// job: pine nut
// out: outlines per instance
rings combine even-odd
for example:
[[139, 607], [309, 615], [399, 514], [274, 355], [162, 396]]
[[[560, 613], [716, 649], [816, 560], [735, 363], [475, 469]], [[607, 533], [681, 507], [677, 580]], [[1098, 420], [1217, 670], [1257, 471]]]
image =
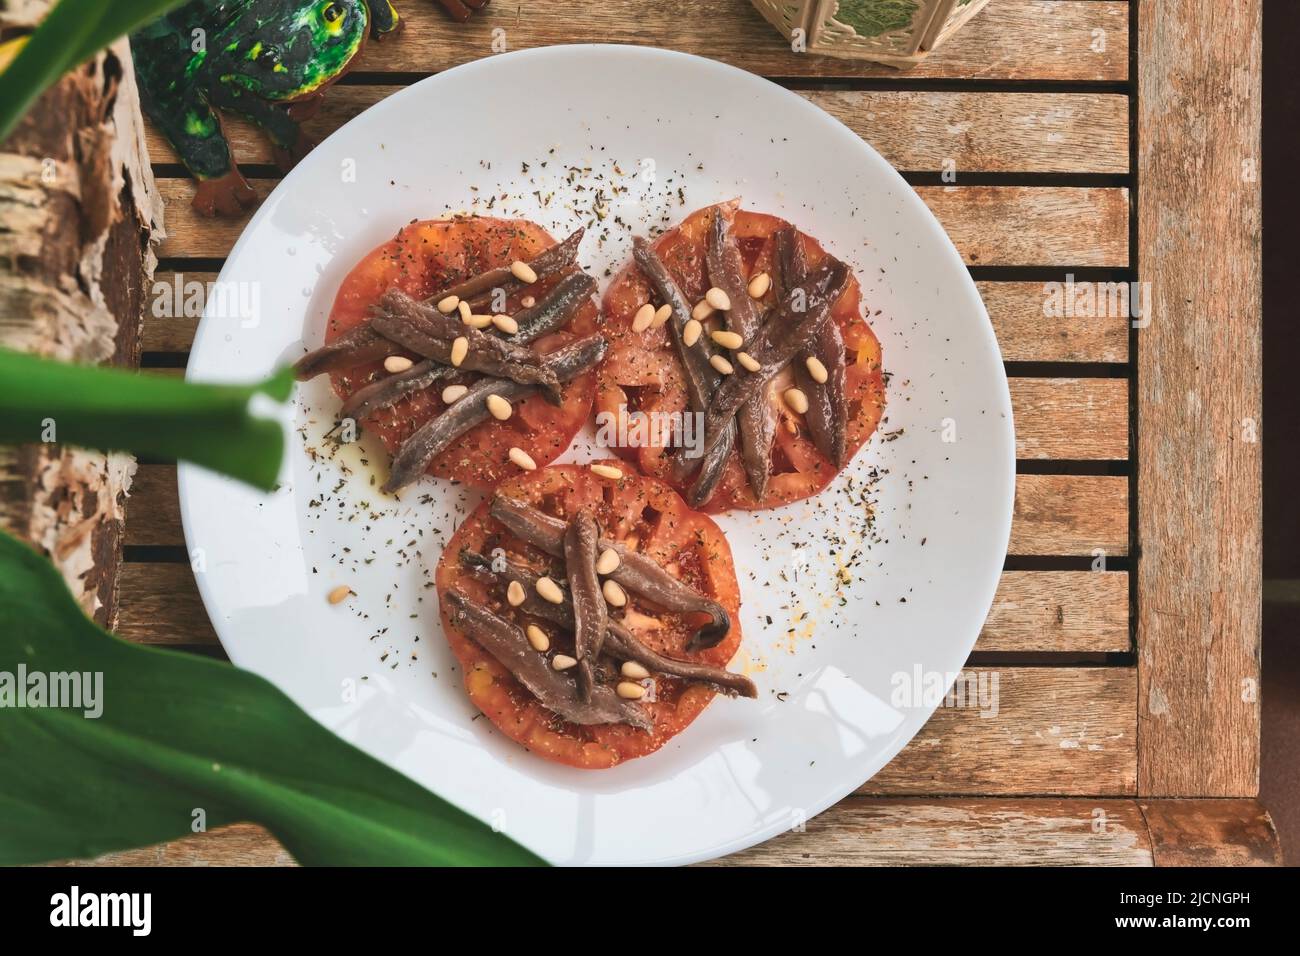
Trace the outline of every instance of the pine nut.
[[413, 364], [412, 360], [406, 357], [393, 355], [386, 358], [383, 363], [385, 370], [391, 373], [398, 373], [403, 372], [411, 368]]
[[512, 413], [512, 408], [509, 402], [500, 396], [494, 393], [487, 396], [486, 403], [487, 408], [494, 418], [501, 421], [504, 421], [510, 418]]
[[799, 414], [806, 414], [809, 408], [809, 402], [807, 397], [803, 391], [797, 388], [789, 388], [783, 394], [783, 398], [785, 403], [790, 409]]
[[493, 324], [493, 316], [484, 314], [472, 314], [462, 322], [469, 327], [481, 330]]
[[748, 293], [752, 298], [759, 299], [763, 297], [769, 290], [771, 285], [771, 276], [766, 272], [761, 272], [752, 278], [749, 283], [747, 289]]
[[445, 404], [450, 405], [461, 399], [468, 391], [468, 387], [462, 384], [454, 384], [448, 386], [442, 390], [441, 396], [442, 400]]
[[639, 684], [627, 681], [617, 683], [616, 692], [620, 698], [631, 700], [637, 700], [642, 698], [646, 692], [646, 688]]
[[552, 657], [551, 665], [555, 671], [562, 671], [570, 669], [577, 665], [578, 661], [569, 655], [557, 654]]
[[518, 580], [511, 580], [508, 585], [506, 594], [509, 605], [513, 607], [518, 607], [523, 604], [526, 594], [522, 585]]
[[757, 372], [761, 370], [762, 366], [760, 363], [746, 352], [742, 351], [736, 354], [736, 358], [740, 365], [750, 372]]
[[598, 463], [591, 465], [590, 469], [592, 473], [604, 478], [612, 480], [618, 480], [623, 477], [623, 473], [619, 468], [605, 464]]
[[634, 332], [640, 333], [648, 329], [654, 320], [656, 312], [654, 307], [651, 303], [646, 303], [639, 308], [634, 317], [631, 327]]
[[513, 317], [503, 314], [497, 314], [492, 316], [490, 320], [495, 327], [504, 333], [512, 335], [518, 333], [518, 324]]
[[819, 359], [814, 356], [809, 356], [805, 363], [810, 376], [818, 383], [823, 383], [827, 382], [829, 375], [827, 368]]
[[564, 601], [564, 595], [562, 591], [555, 581], [546, 576], [542, 576], [536, 581], [535, 588], [538, 594], [545, 600], [553, 604], [562, 604]]
[[650, 673], [644, 666], [637, 662], [633, 661], [625, 661], [621, 666], [620, 671], [621, 675], [634, 681], [644, 680], [650, 677]]
[[744, 343], [743, 336], [733, 331], [719, 330], [711, 333], [711, 337], [714, 342], [720, 346], [732, 350], [739, 349]]
[[731, 304], [729, 297], [723, 289], [715, 286], [711, 288], [706, 292], [705, 301], [716, 310], [725, 311], [730, 310]]
[[692, 318], [697, 321], [701, 321], [712, 315], [715, 311], [714, 307], [705, 300], [701, 300], [694, 307], [692, 311]]
[[614, 607], [622, 607], [626, 605], [627, 601], [627, 597], [625, 592], [621, 586], [615, 581], [611, 579], [607, 579], [603, 582], [602, 589], [602, 593], [607, 603]]
[[534, 624], [529, 624], [526, 629], [526, 635], [530, 644], [536, 651], [544, 653], [549, 650], [550, 644], [549, 638], [541, 628]]
[[734, 372], [734, 368], [730, 362], [720, 354], [715, 354], [710, 357], [709, 364], [722, 375], [729, 375]]
[[508, 453], [509, 459], [521, 469], [527, 471], [534, 471], [537, 467], [535, 460], [525, 451], [518, 447], [511, 447]]
[[329, 591], [328, 600], [331, 605], [337, 605], [343, 601], [354, 593], [350, 587], [346, 585], [341, 585]]
[[520, 301], [521, 306], [524, 308], [532, 308], [536, 303], [535, 297], [529, 295], [523, 297]]
[[517, 260], [511, 263], [510, 270], [511, 274], [517, 279], [522, 282], [530, 285], [537, 282], [538, 278], [532, 267], [521, 261]]
[[457, 307], [462, 322], [468, 323], [470, 320], [472, 310], [468, 302], [459, 301]]
[[463, 336], [459, 336], [453, 342], [450, 355], [451, 362], [454, 367], [459, 367], [462, 363], [467, 355], [469, 350], [469, 339]]
[[682, 332], [682, 340], [685, 346], [690, 347], [696, 343], [702, 334], [703, 328], [700, 322], [693, 317], [684, 324]]
[[663, 304], [655, 313], [653, 326], [657, 328], [662, 326], [672, 314], [672, 307], [667, 304]]
[[449, 295], [438, 301], [437, 306], [438, 311], [444, 314], [449, 314], [457, 309], [460, 302], [459, 298], [454, 295]]
[[612, 548], [607, 548], [598, 555], [595, 565], [595, 569], [599, 575], [608, 575], [614, 572], [621, 565], [621, 559], [618, 552]]

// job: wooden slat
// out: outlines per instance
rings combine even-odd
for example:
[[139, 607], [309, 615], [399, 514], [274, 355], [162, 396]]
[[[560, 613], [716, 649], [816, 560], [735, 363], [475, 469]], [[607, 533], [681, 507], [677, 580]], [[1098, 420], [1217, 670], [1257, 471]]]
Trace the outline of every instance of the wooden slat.
[[[1018, 475], [1016, 482], [1016, 501], [1009, 553], [1015, 555], [1091, 555], [1096, 548], [1113, 557], [1127, 553], [1128, 512], [1127, 478], [1112, 476]], [[174, 465], [141, 465], [137, 470], [127, 508], [126, 545], [183, 546]]]
[[[1023, 187], [1006, 186], [946, 187], [919, 187], [916, 191], [938, 217], [967, 263], [977, 265], [1026, 266], [1126, 266], [1128, 259], [1128, 190], [1113, 188]], [[252, 213], [236, 218], [209, 219], [196, 214], [190, 205], [194, 188], [188, 179], [159, 178], [158, 186], [167, 203], [167, 238], [158, 250], [161, 257], [226, 257]], [[264, 198], [279, 180], [255, 179], [249, 183]]]
[[[1044, 304], [1047, 294], [1042, 282], [994, 282], [982, 281], [977, 284], [993, 323], [1004, 359], [1009, 361], [1068, 362], [1125, 362], [1128, 356], [1128, 321], [1123, 317], [1044, 317]], [[155, 277], [155, 292], [146, 309], [143, 333], [143, 349], [147, 352], [186, 352], [190, 350], [198, 317], [153, 316], [152, 303], [162, 295], [173, 296], [177, 273], [161, 270]], [[185, 283], [207, 284], [217, 279], [217, 272], [187, 271], [180, 274], [183, 293]]]
[[1017, 457], [1021, 459], [1121, 460], [1128, 458], [1128, 382], [1124, 379], [1086, 378], [1082, 379], [1010, 378], [1009, 383], [1016, 430]]
[[[808, 865], [867, 866], [1098, 866], [1281, 865], [1282, 855], [1277, 834], [1266, 811], [1254, 800], [1159, 800], [1055, 798], [881, 798], [854, 795], [795, 829], [757, 846], [705, 865], [793, 866]], [[240, 824], [160, 845], [108, 854], [88, 861], [68, 861], [61, 865], [138, 866], [293, 866], [292, 858], [268, 831], [253, 824]]]
[[952, 794], [1016, 795], [1021, 794], [1084, 795], [1126, 795], [1134, 793], [1136, 776], [1136, 672], [1131, 668], [1004, 667], [975, 669], [967, 673], [984, 685], [969, 684], [991, 692], [996, 708], [980, 710], [972, 695], [968, 707], [941, 707], [897, 757], [862, 788], [861, 792], [888, 795]]
[[1142, 547], [1137, 633], [1142, 727], [1140, 793], [1152, 796], [1254, 796], [1258, 788], [1260, 743], [1261, 511], [1261, 244], [1260, 147], [1262, 3], [1257, 0], [1204, 0], [1196, 3], [1142, 4], [1139, 183], [1140, 278], [1152, 284], [1152, 322], [1139, 333], [1138, 530]]
[[[1117, 94], [1069, 93], [993, 93], [866, 91], [808, 91], [800, 94], [830, 113], [871, 144], [895, 167], [907, 171], [942, 171], [950, 161], [957, 176], [973, 172], [1125, 173], [1129, 170], [1128, 97]], [[319, 142], [352, 118], [403, 87], [350, 85], [334, 88], [304, 129]], [[248, 122], [231, 115], [222, 124], [237, 162], [268, 165], [275, 162], [268, 138]], [[148, 125], [149, 153], [155, 163], [176, 163], [178, 158], [164, 137]]]
[[[994, 602], [975, 648], [979, 652], [998, 651], [1123, 652], [1130, 650], [1129, 613], [1129, 574], [1120, 572], [1078, 572], [1006, 571], [1002, 575]], [[132, 566], [127, 565], [122, 576], [123, 594]], [[124, 613], [128, 602], [123, 599]]]
[[[908, 73], [855, 60], [792, 53], [789, 42], [761, 18], [747, 0], [680, 1], [647, 3], [640, 0], [609, 0], [595, 5], [584, 0], [516, 0], [510, 3], [492, 3], [467, 24], [452, 23], [435, 4], [416, 2], [399, 7], [408, 27], [395, 41], [368, 45], [358, 70], [435, 72], [489, 55], [493, 48], [493, 29], [502, 29], [510, 50], [566, 43], [620, 43], [652, 45], [722, 60], [754, 73], [780, 77], [859, 77], [864, 76], [1121, 81], [1127, 78], [1128, 3], [1085, 0], [996, 0], [926, 61]], [[1104, 50], [1095, 50], [1097, 30], [1104, 31]]]
[[1100, 550], [1108, 556], [1125, 555], [1128, 550], [1128, 478], [1117, 476], [1018, 475], [1010, 543], [1008, 553], [1014, 555], [1095, 555]]
[[[1048, 317], [1044, 315], [1048, 292], [1044, 283], [979, 281], [977, 285], [995, 329], [1004, 360], [1009, 361], [1090, 362], [1120, 363], [1128, 360], [1128, 319], [1123, 316], [1077, 317]], [[147, 319], [145, 334], [147, 342], [150, 333]]]
[[929, 799], [889, 799], [854, 797], [841, 802], [807, 823], [803, 831], [790, 831], [754, 848], [711, 862], [722, 866], [924, 866], [947, 865], [986, 866], [1153, 866], [1150, 840], [1141, 815], [1131, 800], [933, 798]]
[[[988, 619], [976, 645], [976, 651], [1116, 652], [1129, 650], [1127, 573], [1062, 572], [1004, 572]], [[218, 643], [206, 615], [189, 565], [180, 563], [127, 562], [119, 577], [121, 612], [115, 632], [121, 637], [138, 643], [193, 645]]]
[[1157, 866], [1280, 866], [1284, 863], [1282, 850], [1276, 829], [1267, 810], [1254, 799], [1209, 799], [1205, 800], [1138, 800], [1150, 833], [1154, 858]]

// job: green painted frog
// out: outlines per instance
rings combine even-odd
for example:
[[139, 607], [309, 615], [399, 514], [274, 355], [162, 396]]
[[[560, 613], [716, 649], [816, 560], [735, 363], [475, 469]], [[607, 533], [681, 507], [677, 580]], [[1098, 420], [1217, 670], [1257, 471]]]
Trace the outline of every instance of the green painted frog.
[[[198, 184], [192, 206], [203, 215], [234, 215], [256, 202], [256, 194], [238, 170], [221, 127], [220, 110], [242, 115], [264, 130], [272, 142], [277, 164], [287, 171], [314, 145], [299, 126], [315, 109], [324, 90], [347, 71], [369, 36], [379, 39], [396, 34], [402, 24], [390, 0], [191, 0], [131, 35], [131, 44], [144, 110], [170, 142]], [[438, 0], [460, 20], [487, 0]]]

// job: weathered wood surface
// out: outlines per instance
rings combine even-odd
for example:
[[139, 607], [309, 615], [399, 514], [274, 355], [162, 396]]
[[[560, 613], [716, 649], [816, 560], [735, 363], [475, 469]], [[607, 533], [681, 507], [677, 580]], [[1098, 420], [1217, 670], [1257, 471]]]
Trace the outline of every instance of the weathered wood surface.
[[[886, 795], [957, 794], [972, 795], [1131, 795], [1135, 790], [1136, 715], [1133, 708], [1136, 677], [1133, 668], [999, 667], [970, 669], [966, 706], [940, 707], [901, 753], [859, 790], [863, 793]], [[984, 707], [986, 699], [997, 706]]]
[[[990, 315], [1005, 361], [1118, 363], [1128, 361], [1128, 321], [1124, 316], [1102, 317], [1063, 316], [1047, 317], [1044, 312], [1049, 293], [1044, 283], [979, 281], [977, 285]], [[146, 352], [189, 352], [197, 324], [196, 317], [153, 316], [152, 301], [147, 304], [141, 348]], [[158, 271], [154, 286], [163, 295], [171, 295], [179, 278], [184, 295], [186, 284], [193, 283], [206, 288], [219, 274], [207, 271]]]
[[[879, 151], [893, 166], [904, 171], [942, 171], [950, 161], [959, 181], [963, 173], [994, 172], [1127, 173], [1129, 164], [1127, 97], [1121, 94], [916, 92], [892, 91], [803, 91], [799, 94], [837, 118]], [[386, 85], [342, 85], [332, 90], [305, 129], [318, 142], [368, 108], [405, 87]], [[246, 121], [231, 115], [223, 125], [238, 163], [271, 164], [275, 161], [268, 138]], [[180, 161], [166, 140], [150, 126], [148, 150], [156, 163], [174, 163]]]
[[[1128, 191], [1121, 188], [1024, 187], [1014, 186], [922, 186], [915, 189], [944, 226], [966, 263], [975, 265], [1088, 267], [1128, 265]], [[160, 179], [158, 183], [168, 207], [168, 237], [159, 248], [159, 255], [166, 258], [219, 258], [227, 256], [251, 215], [215, 220], [201, 217], [189, 205], [194, 185], [187, 179]], [[250, 185], [264, 198], [279, 180], [251, 178]]]
[[[129, 51], [124, 40], [99, 53], [46, 90], [0, 148], [0, 346], [63, 361], [132, 365], [138, 361], [141, 308], [153, 260], [146, 241], [161, 227], [161, 211], [143, 141], [143, 130]], [[128, 456], [58, 446], [58, 422], [30, 421], [31, 444], [0, 450], [0, 527], [36, 546], [58, 569], [81, 606], [101, 623], [112, 624], [116, 611], [115, 590], [123, 533], [123, 504], [135, 462]], [[0, 8], [0, 28], [29, 27], [53, 5], [44, 0]]]
[[1088, 378], [1011, 378], [1009, 382], [1016, 435], [1017, 457], [1021, 459], [1107, 459], [1120, 460], [1128, 458], [1128, 383], [1126, 379]]
[[1279, 866], [1284, 864], [1282, 849], [1272, 820], [1265, 807], [1251, 799], [1150, 800], [1140, 799], [1138, 803], [1151, 836], [1154, 859], [1158, 866]]
[[[1086, 653], [1121, 652], [1131, 649], [1128, 622], [1128, 574], [1119, 572], [1008, 572], [1003, 573], [991, 612], [974, 649], [981, 652], [1063, 652]], [[126, 562], [119, 577], [121, 611], [116, 630], [117, 635], [139, 643], [188, 646], [217, 644], [217, 637], [204, 611], [191, 568], [187, 563]]]
[[[1093, 555], [1097, 548], [1112, 556], [1127, 554], [1128, 526], [1127, 478], [1115, 476], [1019, 475], [1016, 481], [1016, 496], [1009, 554], [1018, 555]], [[180, 521], [175, 467], [170, 465], [140, 465], [127, 506], [126, 545], [182, 546], [184, 542]]]
[[1138, 530], [1142, 547], [1137, 633], [1141, 736], [1140, 791], [1144, 796], [1254, 796], [1258, 788], [1261, 564], [1261, 345], [1260, 68], [1262, 3], [1257, 0], [1207, 0], [1199, 3], [1141, 5], [1139, 127], [1139, 278], [1152, 283], [1153, 317], [1138, 339]]
[[[1281, 864], [1281, 850], [1268, 813], [1254, 800], [1198, 801], [1066, 798], [879, 798], [854, 796], [763, 844], [707, 864], [718, 866], [876, 866], [968, 865], [973, 866], [1175, 866], [1229, 860], [1242, 864]], [[292, 858], [267, 830], [252, 824], [240, 824], [156, 846], [110, 854], [86, 862], [104, 866], [293, 865]], [[1227, 837], [1235, 842], [1228, 846], [1200, 842]]]
[[621, 43], [656, 46], [710, 57], [765, 76], [797, 78], [846, 78], [876, 76], [905, 80], [913, 78], [1021, 79], [1111, 81], [1127, 80], [1129, 4], [1091, 0], [996, 0], [921, 65], [906, 73], [860, 61], [792, 53], [788, 42], [756, 12], [748, 0], [661, 0], [651, 3], [623, 0], [594, 5], [584, 0], [516, 0], [510, 3], [492, 3], [467, 24], [452, 23], [434, 4], [410, 3], [400, 10], [408, 25], [396, 42], [369, 45], [358, 69], [370, 71], [435, 72], [494, 54], [494, 30], [509, 50], [568, 43]]

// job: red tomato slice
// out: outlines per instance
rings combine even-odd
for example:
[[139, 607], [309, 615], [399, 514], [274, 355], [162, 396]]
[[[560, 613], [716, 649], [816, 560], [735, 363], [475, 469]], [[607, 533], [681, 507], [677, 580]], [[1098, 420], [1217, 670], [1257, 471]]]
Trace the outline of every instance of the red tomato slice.
[[[502, 588], [487, 586], [461, 569], [458, 556], [464, 548], [485, 555], [500, 546], [511, 556], [563, 578], [563, 563], [517, 540], [489, 515], [490, 501], [483, 502], [460, 527], [445, 547], [435, 575], [444, 632], [464, 672], [465, 686], [471, 700], [503, 733], [543, 758], [583, 769], [605, 768], [653, 752], [690, 724], [716, 695], [711, 688], [661, 676], [656, 679], [656, 700], [642, 704], [654, 721], [650, 732], [623, 725], [578, 726], [561, 720], [519, 684], [504, 666], [451, 623], [446, 593], [452, 587], [522, 627], [535, 622], [551, 637], [551, 653], [574, 654], [573, 638], [550, 623], [524, 614], [502, 600]], [[742, 640], [738, 622], [739, 592], [729, 547], [719, 528], [706, 516], [691, 510], [671, 488], [657, 480], [627, 473], [617, 481], [596, 476], [586, 467], [560, 464], [502, 482], [497, 490], [530, 503], [552, 515], [566, 518], [583, 506], [592, 510], [604, 533], [651, 556], [689, 585], [720, 602], [732, 616], [732, 629], [716, 647], [693, 653], [684, 652], [685, 643], [702, 622], [697, 615], [668, 614], [630, 594], [627, 607], [615, 614], [647, 645], [667, 656], [723, 666], [734, 656]]]
[[[555, 242], [543, 228], [527, 220], [472, 217], [414, 222], [400, 230], [395, 238], [368, 253], [344, 279], [334, 303], [325, 333], [328, 342], [366, 320], [371, 306], [393, 285], [415, 297], [426, 298], [455, 283], [519, 259], [528, 260]], [[540, 467], [552, 461], [565, 450], [589, 416], [595, 394], [595, 373], [589, 372], [561, 386], [562, 404], [558, 408], [537, 394], [515, 403], [515, 413], [504, 422], [492, 418], [462, 435], [429, 465], [429, 474], [487, 489], [519, 470], [507, 457], [512, 445], [525, 450]], [[392, 455], [410, 434], [447, 407], [441, 400], [442, 382], [365, 418], [362, 425], [377, 432]], [[598, 310], [594, 301], [584, 305], [566, 328], [533, 344], [544, 354], [595, 330]], [[331, 376], [335, 391], [343, 398], [386, 373], [376, 361]], [[517, 312], [524, 294], [540, 298], [559, 277], [533, 285], [506, 300], [505, 312]]]
[[[634, 333], [630, 325], [638, 309], [653, 298], [649, 283], [634, 262], [629, 262], [617, 275], [603, 297], [602, 316], [611, 347], [599, 371], [596, 407], [601, 422], [618, 422], [619, 435], [627, 434], [628, 444], [609, 443], [609, 447], [647, 474], [672, 482], [663, 445], [643, 442], [635, 432], [636, 412], [681, 412], [688, 404], [681, 367], [665, 326]], [[733, 452], [715, 491], [702, 510], [713, 514], [732, 509], [761, 510], [805, 498], [822, 490], [840, 470], [817, 450], [802, 420], [783, 406], [778, 388], [769, 388], [768, 397], [780, 416], [770, 466], [771, 477], [763, 501], [756, 499], [746, 480], [738, 449]], [[860, 286], [853, 276], [832, 310], [832, 318], [839, 326], [846, 346], [847, 463], [878, 427], [885, 401], [880, 345], [861, 313]], [[735, 205], [699, 209], [652, 244], [690, 302], [699, 301], [709, 287], [705, 267], [708, 230], [714, 210]], [[775, 252], [774, 234], [790, 224], [768, 214], [736, 210], [732, 228], [750, 276], [770, 270]], [[815, 268], [827, 255], [816, 240], [800, 232], [810, 267]], [[762, 303], [771, 306], [775, 293], [769, 292]]]

